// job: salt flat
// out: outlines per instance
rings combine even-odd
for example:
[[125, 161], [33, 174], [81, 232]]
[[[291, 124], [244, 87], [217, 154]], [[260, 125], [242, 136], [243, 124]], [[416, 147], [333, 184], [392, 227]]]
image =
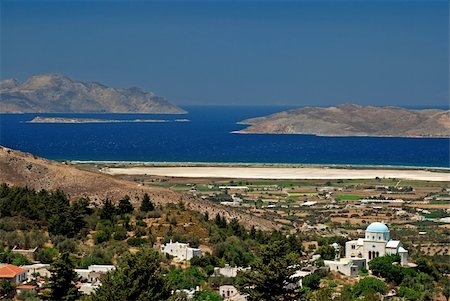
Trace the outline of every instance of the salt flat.
[[147, 175], [194, 178], [225, 178], [248, 179], [372, 179], [377, 177], [382, 178], [392, 178], [413, 180], [436, 181], [450, 181], [450, 173], [413, 169], [351, 169], [324, 167], [222, 167], [208, 167], [117, 167], [103, 168], [102, 171], [112, 175]]

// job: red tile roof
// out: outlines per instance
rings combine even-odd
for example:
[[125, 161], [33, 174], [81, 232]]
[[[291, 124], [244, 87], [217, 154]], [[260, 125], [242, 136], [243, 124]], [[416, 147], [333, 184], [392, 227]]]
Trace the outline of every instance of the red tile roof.
[[36, 289], [37, 287], [38, 286], [30, 285], [20, 285], [16, 287], [16, 289], [29, 290]]
[[26, 270], [22, 268], [18, 267], [14, 265], [7, 264], [0, 268], [0, 278], [13, 278], [17, 276], [19, 274], [26, 272]]

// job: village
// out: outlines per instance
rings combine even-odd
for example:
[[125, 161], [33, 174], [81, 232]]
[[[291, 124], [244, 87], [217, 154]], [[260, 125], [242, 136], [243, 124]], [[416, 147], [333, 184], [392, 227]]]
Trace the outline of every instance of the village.
[[[301, 238], [301, 262], [291, 275], [296, 289], [301, 289], [303, 278], [319, 273], [325, 273], [333, 283], [355, 283], [372, 273], [369, 264], [373, 259], [387, 255], [399, 256], [398, 265], [414, 270], [417, 265], [411, 257], [416, 258], [418, 254], [430, 256], [449, 256], [450, 192], [448, 183], [440, 182], [406, 181], [390, 179], [321, 181], [317, 180], [287, 181], [274, 180], [266, 181], [240, 181], [224, 179], [193, 179], [145, 177], [133, 179], [144, 185], [166, 186], [171, 189], [252, 214], [276, 222], [285, 235], [295, 235]], [[165, 257], [165, 266], [186, 269], [217, 253], [211, 238], [193, 217], [180, 205], [168, 207], [156, 214], [136, 217], [134, 235], [127, 241], [153, 241], [151, 247]], [[9, 252], [20, 254], [28, 258], [30, 263], [24, 265], [0, 264], [0, 279], [6, 280], [14, 285], [17, 297], [33, 294], [39, 295], [40, 290], [46, 288], [51, 275], [51, 265], [35, 259], [39, 248], [23, 249], [15, 247]], [[209, 284], [223, 300], [247, 300], [246, 294], [239, 291], [233, 281], [239, 272], [252, 270], [250, 266], [222, 260], [219, 265], [213, 266], [206, 279]], [[116, 269], [115, 264], [93, 264], [73, 270], [78, 274], [77, 289], [85, 295], [93, 294], [101, 285], [101, 279], [107, 273]], [[172, 294], [183, 294], [188, 301], [206, 286], [200, 285], [174, 290]], [[88, 241], [79, 246], [80, 251], [93, 242], [98, 231], [88, 235]], [[398, 292], [393, 287], [383, 295], [384, 299], [394, 298]], [[146, 230], [142, 238], [136, 235], [136, 229]], [[221, 279], [219, 284], [210, 285], [214, 279]], [[138, 244], [130, 250], [136, 252]], [[204, 217], [197, 214], [199, 221]]]

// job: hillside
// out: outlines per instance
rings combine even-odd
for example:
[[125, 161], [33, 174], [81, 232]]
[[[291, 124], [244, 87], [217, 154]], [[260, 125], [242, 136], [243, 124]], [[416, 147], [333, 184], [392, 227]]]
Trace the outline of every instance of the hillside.
[[309, 107], [281, 112], [266, 116], [244, 120], [239, 124], [245, 124], [250, 126], [235, 133], [282, 134], [307, 134], [323, 136], [385, 136], [408, 137], [450, 137], [450, 110], [412, 110], [396, 107], [377, 107], [348, 104], [334, 107], [323, 108], [317, 107]]
[[236, 218], [246, 227], [254, 226], [261, 229], [268, 229], [279, 228], [276, 224], [264, 219], [259, 218], [247, 213], [225, 207], [221, 205], [200, 199], [165, 188], [152, 186], [143, 186], [134, 182], [115, 178], [111, 176], [81, 169], [66, 164], [48, 160], [25, 153], [9, 149], [5, 147], [0, 147], [0, 183], [6, 183], [10, 185], [25, 186], [38, 190], [43, 189], [50, 190], [61, 189], [70, 196], [73, 200], [86, 195], [93, 201], [98, 203], [106, 197], [117, 203], [124, 195], [129, 195], [132, 202], [137, 203], [137, 198], [147, 192], [155, 203], [162, 204], [184, 202], [187, 209], [191, 209], [202, 213], [207, 212], [211, 217], [219, 213], [229, 219]]
[[0, 83], [0, 112], [5, 113], [34, 113], [38, 112], [79, 113], [95, 112], [100, 113], [166, 113], [179, 114], [186, 113], [184, 110], [168, 102], [163, 98], [158, 96], [151, 92], [145, 92], [137, 88], [121, 89], [111, 88], [95, 82], [82, 82], [57, 74], [42, 74], [33, 76], [26, 81], [21, 83], [13, 79], [2, 80]]

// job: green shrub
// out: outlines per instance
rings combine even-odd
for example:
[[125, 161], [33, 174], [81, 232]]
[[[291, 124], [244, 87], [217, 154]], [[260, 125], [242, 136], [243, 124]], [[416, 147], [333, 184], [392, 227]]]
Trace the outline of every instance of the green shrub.
[[95, 243], [98, 244], [108, 241], [110, 237], [109, 233], [103, 230], [100, 230], [95, 233], [94, 238]]
[[130, 246], [137, 247], [142, 245], [147, 242], [146, 241], [146, 240], [142, 238], [129, 238], [127, 241], [127, 242]]
[[35, 252], [34, 257], [34, 259], [41, 262], [42, 263], [48, 264], [53, 262], [54, 258], [58, 255], [58, 251], [54, 248], [40, 248]]
[[127, 237], [127, 231], [124, 229], [118, 229], [113, 235], [113, 239], [119, 241], [125, 240]]

